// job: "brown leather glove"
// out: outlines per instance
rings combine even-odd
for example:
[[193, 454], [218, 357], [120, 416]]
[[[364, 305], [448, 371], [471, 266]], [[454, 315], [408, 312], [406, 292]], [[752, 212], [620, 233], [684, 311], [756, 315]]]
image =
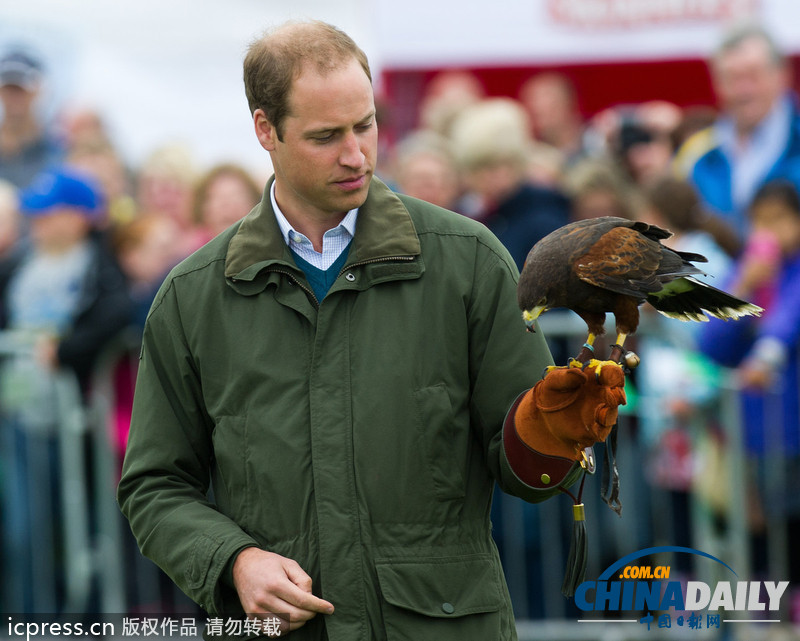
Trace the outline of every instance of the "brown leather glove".
[[514, 418], [516, 430], [521, 440], [531, 448], [543, 454], [577, 460], [581, 458], [582, 450], [598, 442], [604, 442], [617, 420], [619, 405], [627, 404], [624, 388], [625, 378], [621, 367], [612, 361], [592, 360], [584, 367], [553, 368], [521, 399]]

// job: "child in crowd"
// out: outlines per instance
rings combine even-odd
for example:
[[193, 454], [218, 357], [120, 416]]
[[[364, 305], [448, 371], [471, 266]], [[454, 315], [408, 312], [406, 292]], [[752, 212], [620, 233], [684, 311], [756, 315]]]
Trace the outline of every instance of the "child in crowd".
[[59, 446], [63, 434], [62, 423], [75, 408], [63, 406], [61, 372], [73, 372], [82, 391], [88, 390], [96, 359], [107, 344], [130, 320], [130, 304], [124, 279], [116, 264], [92, 229], [104, 214], [103, 204], [94, 186], [84, 176], [64, 167], [42, 173], [21, 193], [20, 210], [30, 223], [29, 241], [0, 293], [0, 314], [9, 344], [18, 345], [13, 354], [7, 354], [0, 372], [0, 428], [4, 500], [2, 512], [3, 529], [4, 573], [15, 586], [4, 591], [4, 611], [56, 613], [62, 605], [56, 586], [63, 581], [64, 556], [60, 528], [64, 507], [53, 489], [60, 467], [77, 463], [60, 455]]
[[41, 364], [53, 368], [63, 365], [70, 367], [82, 383], [87, 382], [94, 360], [110, 338], [129, 322], [130, 304], [122, 274], [100, 237], [93, 234], [93, 226], [102, 219], [104, 209], [99, 193], [88, 179], [71, 169], [63, 168], [42, 173], [21, 195], [21, 211], [30, 224], [30, 245], [10, 277], [5, 291], [1, 292], [7, 328], [38, 334], [37, 355]]
[[[639, 407], [642, 440], [650, 455], [650, 463], [647, 467], [651, 483], [665, 492], [669, 500], [670, 510], [658, 508], [657, 515], [670, 515], [663, 520], [663, 532], [671, 534], [669, 540], [681, 545], [690, 545], [689, 526], [691, 515], [688, 499], [691, 490], [708, 500], [714, 510], [725, 510], [725, 495], [719, 492], [718, 475], [712, 474], [712, 456], [720, 451], [722, 441], [716, 419], [721, 390], [722, 370], [696, 349], [696, 335], [701, 323], [683, 323], [661, 316], [646, 305], [642, 319], [643, 332], [636, 342], [642, 365], [636, 370], [636, 380], [641, 396]], [[733, 262], [707, 229], [706, 221], [712, 216], [702, 210], [699, 199], [692, 185], [682, 179], [667, 175], [654, 179], [643, 188], [644, 205], [639, 216], [645, 221], [671, 231], [673, 235], [663, 243], [678, 251], [701, 254], [709, 261], [698, 265], [706, 274], [697, 274], [696, 278], [717, 287], [724, 282]]]
[[[738, 378], [747, 392], [748, 426], [759, 430], [749, 432], [749, 444], [757, 451], [764, 451], [766, 447], [763, 419], [765, 391], [775, 393], [779, 388], [788, 391], [783, 395], [786, 424], [796, 426], [799, 417], [797, 392], [797, 349], [800, 344], [800, 307], [796, 304], [800, 293], [800, 198], [794, 185], [786, 181], [773, 181], [763, 186], [756, 194], [749, 210], [752, 231], [727, 287], [734, 295], [750, 300], [767, 310], [760, 318], [743, 319], [738, 323], [712, 323], [703, 333], [702, 349], [724, 365], [737, 368]], [[800, 433], [795, 429], [785, 435], [793, 452], [800, 452]]]
[[[771, 523], [787, 523], [787, 539], [783, 542], [789, 558], [786, 578], [794, 582], [800, 578], [800, 555], [795, 544], [800, 528], [800, 409], [798, 395], [800, 380], [800, 306], [797, 301], [800, 297], [800, 197], [795, 186], [788, 181], [776, 180], [762, 186], [753, 199], [748, 212], [751, 231], [744, 250], [724, 288], [765, 308], [764, 314], [759, 319], [750, 317], [727, 323], [713, 320], [704, 327], [699, 340], [700, 348], [719, 363], [732, 368], [740, 388], [744, 442], [756, 495], [761, 497], [750, 506], [756, 569], [766, 569], [768, 548], [766, 541]], [[800, 620], [800, 591], [792, 595], [792, 618]]]
[[142, 330], [146, 316], [156, 293], [168, 271], [183, 258], [176, 249], [181, 231], [173, 219], [159, 214], [142, 214], [131, 221], [115, 228], [112, 235], [113, 247], [127, 281], [133, 304], [133, 325]]

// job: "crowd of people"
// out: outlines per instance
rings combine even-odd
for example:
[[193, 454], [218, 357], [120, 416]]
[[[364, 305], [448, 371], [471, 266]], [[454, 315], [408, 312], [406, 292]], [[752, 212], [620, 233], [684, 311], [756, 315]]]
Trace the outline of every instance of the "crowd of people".
[[[650, 453], [651, 481], [680, 496], [697, 489], [697, 482], [714, 483], [698, 468], [696, 424], [724, 450], [724, 427], [708, 419], [724, 371], [731, 370], [741, 389], [746, 451], [757, 463], [778, 449], [789, 470], [797, 472], [800, 461], [800, 412], [798, 408], [800, 311], [795, 294], [800, 285], [800, 120], [790, 64], [765, 30], [751, 24], [729, 32], [708, 61], [719, 107], [683, 108], [664, 100], [613, 106], [589, 117], [579, 111], [580, 97], [567, 76], [550, 72], [535, 75], [513, 96], [487, 96], [479, 81], [466, 71], [444, 71], [431, 81], [421, 102], [417, 130], [408, 133], [379, 160], [379, 177], [394, 189], [483, 222], [506, 246], [520, 270], [530, 247], [544, 235], [573, 220], [618, 215], [671, 229], [670, 247], [707, 256], [712, 283], [767, 309], [761, 318], [691, 327], [649, 316], [635, 348], [644, 358], [633, 378], [640, 399], [639, 436]], [[33, 51], [18, 49], [0, 56], [0, 327], [32, 346], [25, 363], [5, 355], [1, 384], [4, 511], [2, 523], [6, 567], [13, 567], [20, 589], [12, 595], [21, 611], [34, 608], [30, 563], [37, 527], [29, 501], [18, 501], [19, 479], [30, 478], [26, 460], [13, 458], [32, 439], [52, 437], [48, 376], [61, 367], [72, 369], [86, 392], [99, 355], [122, 330], [142, 329], [154, 295], [170, 268], [247, 214], [261, 200], [264, 183], [233, 162], [200, 169], [188, 149], [172, 144], [155, 150], [140, 167], [129, 167], [96, 112], [65, 113], [53, 129], [38, 120], [35, 107], [45, 70]], [[795, 536], [800, 513], [795, 486], [800, 475], [792, 472], [781, 497], [752, 496], [753, 549], [764, 551], [764, 512], [779, 509]], [[550, 342], [556, 362], [564, 362], [575, 347], [567, 341]], [[125, 408], [115, 427], [121, 450], [125, 441]], [[800, 579], [800, 563], [794, 554], [789, 577]], [[752, 470], [754, 491], [765, 469], [757, 464]]]

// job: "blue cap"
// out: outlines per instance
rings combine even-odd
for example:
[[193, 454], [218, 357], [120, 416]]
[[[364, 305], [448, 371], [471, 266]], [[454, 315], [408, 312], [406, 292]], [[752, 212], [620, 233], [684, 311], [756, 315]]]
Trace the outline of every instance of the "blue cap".
[[34, 217], [46, 214], [56, 208], [70, 208], [80, 210], [88, 216], [94, 218], [98, 217], [102, 211], [102, 197], [92, 180], [88, 177], [66, 168], [59, 168], [44, 171], [37, 176], [29, 186], [20, 192], [20, 211], [27, 216]]

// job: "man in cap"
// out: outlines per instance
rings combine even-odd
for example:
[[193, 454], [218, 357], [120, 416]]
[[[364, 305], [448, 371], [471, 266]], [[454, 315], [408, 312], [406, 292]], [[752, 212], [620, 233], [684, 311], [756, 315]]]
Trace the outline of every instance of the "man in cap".
[[6, 52], [0, 59], [0, 102], [2, 106], [3, 119], [0, 123], [0, 179], [5, 179], [20, 188], [26, 187], [34, 177], [49, 165], [59, 161], [64, 154], [55, 140], [45, 131], [34, 108], [40, 93], [43, 77], [43, 64], [30, 53], [21, 49], [13, 49]]

